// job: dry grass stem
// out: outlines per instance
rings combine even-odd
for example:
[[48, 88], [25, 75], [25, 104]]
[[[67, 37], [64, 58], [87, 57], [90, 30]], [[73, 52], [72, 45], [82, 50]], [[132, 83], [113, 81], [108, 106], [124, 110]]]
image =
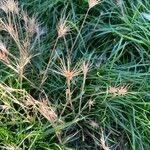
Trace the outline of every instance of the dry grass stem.
[[100, 141], [101, 145], [103, 149], [104, 150], [111, 150], [109, 148], [105, 143], [104, 134], [102, 130], [102, 135]]
[[41, 114], [45, 117], [43, 118], [46, 118], [49, 122], [53, 124], [57, 122], [55, 121], [58, 121], [58, 117], [57, 115], [51, 106], [50, 107], [47, 101], [48, 100], [41, 99], [43, 100], [38, 101], [34, 99], [31, 95], [27, 95], [25, 98], [24, 102], [25, 106], [29, 108], [30, 107], [35, 106], [40, 113]]
[[0, 109], [2, 109], [2, 111], [7, 111], [11, 108], [10, 103], [6, 102], [2, 102], [5, 104], [1, 105], [0, 104]]
[[79, 113], [78, 111], [79, 115], [81, 111], [82, 99], [83, 95], [85, 91], [85, 85], [87, 74], [89, 69], [89, 65], [90, 65], [89, 61], [87, 62], [84, 61], [81, 69], [82, 69], [83, 75], [83, 80], [81, 88], [81, 95], [79, 103]]
[[0, 41], [0, 60], [5, 63], [8, 64], [10, 63], [8, 57], [8, 51], [6, 47], [3, 42]]
[[42, 100], [42, 101], [37, 103], [38, 109], [38, 110], [49, 122], [53, 124], [57, 122], [58, 120], [58, 116], [57, 115], [51, 106], [48, 106], [48, 102], [47, 104], [46, 100]]

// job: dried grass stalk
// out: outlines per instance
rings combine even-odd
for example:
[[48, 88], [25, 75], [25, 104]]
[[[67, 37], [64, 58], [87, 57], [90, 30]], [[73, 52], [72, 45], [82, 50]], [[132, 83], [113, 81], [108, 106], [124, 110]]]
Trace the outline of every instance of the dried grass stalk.
[[11, 63], [10, 62], [8, 58], [8, 51], [6, 47], [3, 42], [0, 41], [0, 60], [5, 63], [7, 64]]

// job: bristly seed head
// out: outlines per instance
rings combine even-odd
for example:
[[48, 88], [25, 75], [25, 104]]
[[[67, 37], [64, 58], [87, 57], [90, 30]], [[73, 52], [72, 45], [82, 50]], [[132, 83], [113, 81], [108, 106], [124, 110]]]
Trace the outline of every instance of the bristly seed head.
[[0, 2], [0, 9], [2, 9], [5, 13], [9, 13], [9, 12], [18, 14], [19, 10], [17, 1], [16, 3], [15, 0], [2, 0], [2, 2]]
[[61, 63], [59, 64], [61, 64], [59, 68], [59, 66], [56, 66], [56, 67], [58, 71], [53, 71], [65, 77], [67, 81], [70, 81], [74, 78], [72, 77], [78, 76], [81, 72], [82, 71], [80, 66], [81, 65], [77, 64], [72, 68], [74, 69], [70, 69], [71, 63], [69, 59], [67, 61], [67, 66], [65, 60], [64, 59], [60, 59]]
[[109, 93], [114, 95], [115, 96], [123, 96], [127, 94], [128, 92], [128, 85], [124, 86], [116, 87], [109, 87], [108, 92]]
[[27, 32], [29, 37], [32, 37], [34, 34], [35, 33], [38, 31], [39, 31], [39, 24], [38, 24], [35, 16], [33, 16], [30, 18], [25, 12], [23, 15], [23, 19], [25, 23], [26, 32]]
[[67, 33], [68, 31], [69, 33], [70, 29], [66, 24], [66, 20], [62, 19], [61, 19], [58, 25], [57, 31], [58, 33], [58, 38], [64, 37]]
[[112, 87], [110, 86], [108, 90], [108, 93], [115, 95], [117, 94], [118, 90], [116, 87]]
[[128, 92], [128, 85], [124, 86], [122, 86], [118, 88], [118, 94], [119, 96], [123, 96], [127, 94]]
[[100, 2], [100, 0], [88, 0], [89, 8], [90, 9], [99, 4]]

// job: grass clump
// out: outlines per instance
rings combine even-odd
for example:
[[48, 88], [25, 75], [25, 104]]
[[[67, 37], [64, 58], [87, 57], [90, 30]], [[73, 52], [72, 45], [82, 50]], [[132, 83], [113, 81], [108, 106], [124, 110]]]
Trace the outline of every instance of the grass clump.
[[115, 1], [100, 1], [96, 0], [80, 1], [45, 1], [29, 0], [25, 1], [3, 0], [0, 3], [0, 73], [0, 149], [32, 150], [36, 149], [49, 150], [93, 150], [101, 149], [104, 150], [149, 150], [150, 137], [149, 126], [150, 95], [149, 93], [150, 87], [150, 80], [149, 33], [149, 6], [147, 1], [136, 0], [132, 2], [119, 0]]

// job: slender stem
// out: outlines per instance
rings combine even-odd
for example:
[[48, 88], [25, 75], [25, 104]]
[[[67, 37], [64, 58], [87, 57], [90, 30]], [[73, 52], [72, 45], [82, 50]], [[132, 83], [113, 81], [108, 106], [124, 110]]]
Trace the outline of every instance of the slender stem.
[[80, 29], [73, 44], [70, 51], [72, 52], [73, 49], [79, 37], [85, 23], [87, 17], [90, 9], [88, 9], [85, 16]]
[[56, 47], [59, 37], [57, 37], [56, 41], [52, 50], [52, 52], [49, 58], [49, 60], [46, 68], [44, 72], [42, 80], [41, 85], [45, 82], [47, 73], [48, 71], [48, 69], [52, 60], [52, 57]]
[[83, 81], [81, 89], [81, 95], [79, 103], [79, 110], [78, 114], [82, 113], [81, 112], [82, 99], [84, 92], [86, 79], [87, 73], [84, 73]]

